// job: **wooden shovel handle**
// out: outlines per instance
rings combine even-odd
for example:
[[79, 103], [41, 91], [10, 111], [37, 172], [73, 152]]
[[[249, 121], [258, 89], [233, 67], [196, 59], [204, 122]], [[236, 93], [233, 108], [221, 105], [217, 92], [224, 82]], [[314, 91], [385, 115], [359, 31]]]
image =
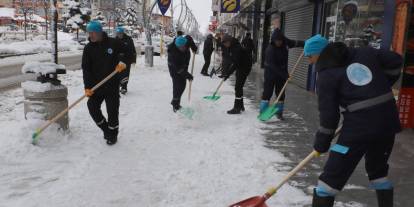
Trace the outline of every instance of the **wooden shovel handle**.
[[274, 102], [273, 105], [278, 103], [283, 94], [283, 93], [285, 90], [289, 82], [293, 76], [293, 75], [295, 72], [298, 66], [304, 55], [304, 52], [302, 52], [300, 56], [297, 60], [297, 61], [294, 66], [294, 67], [289, 76], [289, 77], [286, 81], [282, 89], [278, 95], [278, 96]]
[[[191, 101], [192, 87], [192, 81], [189, 81], [189, 88], [188, 99], [189, 103]], [[192, 63], [191, 74], [192, 75], [193, 75], [195, 62], [195, 53], [193, 53]]]
[[224, 82], [224, 79], [223, 79], [218, 86], [213, 95], [214, 96], [218, 93]]
[[[47, 122], [40, 128], [35, 132], [39, 135], [41, 133], [52, 124], [59, 120], [62, 117], [71, 109], [78, 104], [84, 99], [86, 98], [86, 95], [83, 95], [82, 97], [77, 100], [68, 107], [53, 118]], [[94, 91], [98, 89], [100, 87], [110, 79], [117, 74], [117, 72], [116, 70], [114, 71], [104, 79], [94, 86], [91, 90]]]

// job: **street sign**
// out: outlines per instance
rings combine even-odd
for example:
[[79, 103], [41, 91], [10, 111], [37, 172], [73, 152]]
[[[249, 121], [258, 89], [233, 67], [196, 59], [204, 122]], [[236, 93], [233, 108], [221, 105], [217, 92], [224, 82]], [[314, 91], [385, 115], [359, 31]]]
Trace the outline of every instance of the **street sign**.
[[171, 4], [171, 1], [173, 0], [157, 0], [159, 8], [163, 16], [165, 15], [165, 14], [168, 10]]
[[236, 13], [240, 11], [240, 0], [221, 0], [221, 13]]

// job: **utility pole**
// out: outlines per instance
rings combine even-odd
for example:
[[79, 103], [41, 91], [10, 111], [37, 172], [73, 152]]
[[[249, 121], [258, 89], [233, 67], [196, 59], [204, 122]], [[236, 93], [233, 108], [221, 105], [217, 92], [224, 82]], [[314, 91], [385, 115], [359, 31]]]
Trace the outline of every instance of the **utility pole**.
[[51, 2], [51, 11], [53, 15], [52, 21], [51, 23], [51, 27], [52, 33], [51, 31], [52, 39], [51, 37], [52, 45], [52, 59], [54, 63], [58, 64], [58, 27], [58, 17], [57, 4], [57, 0], [50, 0]]

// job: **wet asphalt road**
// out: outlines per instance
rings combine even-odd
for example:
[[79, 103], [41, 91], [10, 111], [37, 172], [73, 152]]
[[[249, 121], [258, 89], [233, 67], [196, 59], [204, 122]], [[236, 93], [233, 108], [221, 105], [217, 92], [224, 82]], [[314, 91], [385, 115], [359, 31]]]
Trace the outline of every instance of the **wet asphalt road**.
[[[266, 138], [265, 143], [266, 147], [277, 150], [293, 162], [285, 163], [291, 168], [279, 170], [283, 171], [287, 171], [291, 169], [312, 151], [313, 137], [318, 127], [318, 116], [316, 96], [312, 93], [290, 84], [287, 89], [285, 121], [271, 121], [262, 129]], [[411, 161], [414, 160], [414, 130], [406, 130], [398, 135], [390, 162], [390, 177], [395, 186], [395, 207], [409, 207], [414, 206], [414, 166]], [[349, 205], [342, 206], [353, 206], [352, 203], [356, 202], [369, 207], [373, 207], [377, 206], [375, 192], [368, 188], [369, 183], [364, 168], [364, 161], [362, 160], [344, 190], [337, 196], [337, 200]], [[312, 195], [313, 188], [317, 181], [318, 176], [322, 169], [327, 156], [325, 155], [320, 159], [316, 159], [297, 175], [290, 183], [304, 190], [307, 194]], [[252, 72], [246, 85], [245, 90], [245, 96], [249, 99], [258, 107], [261, 96], [263, 81], [263, 75], [259, 72]]]

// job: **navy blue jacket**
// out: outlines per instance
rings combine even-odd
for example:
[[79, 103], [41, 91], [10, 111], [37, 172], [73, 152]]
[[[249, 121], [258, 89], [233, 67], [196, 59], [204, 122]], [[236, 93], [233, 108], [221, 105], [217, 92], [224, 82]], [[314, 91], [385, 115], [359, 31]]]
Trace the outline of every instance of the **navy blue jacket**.
[[[299, 41], [291, 40], [285, 37], [282, 32], [278, 28], [273, 32], [270, 45], [266, 48], [265, 57], [265, 71], [264, 76], [268, 79], [273, 79], [277, 76], [283, 79], [287, 79], [289, 76], [288, 67], [289, 49], [296, 47], [304, 47], [304, 41]], [[281, 40], [283, 43], [281, 47], [275, 46], [274, 41], [277, 39]]]
[[[113, 38], [108, 37], [106, 33], [103, 33], [103, 40], [99, 42], [89, 42], [85, 47], [83, 51], [82, 62], [82, 66], [84, 85], [85, 88], [90, 89], [114, 71], [117, 64], [121, 61], [128, 64], [128, 59], [126, 56], [127, 52], [127, 48], [120, 41]], [[108, 90], [115, 91], [119, 88], [119, 84], [120, 80], [118, 74], [96, 91], [98, 92]]]
[[120, 38], [116, 37], [117, 40], [121, 41], [124, 45], [127, 51], [127, 53], [125, 55], [127, 60], [128, 61], [124, 63], [128, 65], [129, 65], [136, 62], [137, 55], [134, 43], [131, 37], [125, 34], [124, 33], [122, 38]]
[[174, 43], [172, 43], [168, 45], [168, 64], [169, 70], [171, 77], [175, 77], [179, 75], [183, 77], [186, 71], [187, 72], [188, 70], [189, 63], [191, 56], [191, 54], [189, 50], [182, 52], [176, 47]]
[[229, 48], [223, 47], [222, 58], [223, 56], [223, 65], [224, 73], [229, 76], [235, 72], [236, 71], [242, 74], [247, 76], [250, 73], [252, 65], [251, 58], [248, 57], [248, 51], [244, 49], [236, 38], [232, 38], [231, 46]]
[[[351, 140], [358, 141], [364, 141], [369, 138], [377, 138], [376, 135], [391, 135], [400, 132], [401, 128], [396, 103], [392, 95], [392, 86], [399, 78], [402, 65], [402, 57], [396, 53], [384, 50], [379, 50], [369, 47], [353, 49], [349, 48], [343, 43], [331, 43], [322, 52], [316, 66], [318, 74], [317, 89], [320, 117], [320, 129], [317, 134], [317, 139], [329, 134], [331, 135], [326, 141], [331, 141], [333, 137], [333, 133], [338, 126], [340, 118], [340, 107], [344, 109], [342, 113], [344, 118], [341, 137]], [[365, 104], [362, 101], [372, 100], [381, 96], [389, 97], [373, 105]], [[351, 108], [361, 104], [366, 106], [355, 110]], [[361, 72], [360, 68], [364, 68], [366, 72]]]

